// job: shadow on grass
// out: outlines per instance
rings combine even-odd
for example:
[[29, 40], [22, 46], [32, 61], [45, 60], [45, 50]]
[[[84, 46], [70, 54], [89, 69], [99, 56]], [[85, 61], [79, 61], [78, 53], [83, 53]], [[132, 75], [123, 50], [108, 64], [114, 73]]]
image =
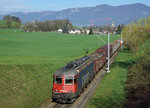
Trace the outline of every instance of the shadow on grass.
[[[134, 65], [139, 58], [130, 57], [129, 55], [124, 55], [124, 54], [122, 55], [124, 58], [121, 58], [122, 61], [115, 61], [112, 65], [112, 67], [118, 66], [122, 68], [128, 68], [129, 66]], [[126, 46], [121, 53], [128, 53], [128, 54], [131, 53], [129, 49]], [[130, 55], [133, 56], [133, 55]], [[125, 59], [124, 59], [125, 58]]]
[[123, 53], [129, 53], [132, 52], [128, 49], [130, 48], [125, 47], [123, 49]]
[[117, 62], [114, 63], [114, 66], [118, 65], [119, 67], [123, 68], [127, 68], [132, 65], [136, 63], [136, 61], [134, 60], [128, 60], [130, 61]]
[[90, 102], [91, 106], [93, 106], [95, 108], [117, 108], [121, 107], [120, 102], [124, 100], [124, 99], [121, 94], [117, 93], [116, 91], [112, 91], [108, 96], [103, 98], [103, 97], [100, 96], [92, 99]]

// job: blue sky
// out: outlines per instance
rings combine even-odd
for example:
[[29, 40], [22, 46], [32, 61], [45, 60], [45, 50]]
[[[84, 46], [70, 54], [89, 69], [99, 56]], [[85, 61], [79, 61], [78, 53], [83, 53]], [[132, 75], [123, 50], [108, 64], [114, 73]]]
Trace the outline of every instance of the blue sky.
[[150, 0], [0, 0], [0, 15], [15, 12], [25, 12], [42, 11], [56, 11], [69, 8], [84, 7], [93, 7], [97, 5], [106, 4], [114, 6], [129, 4], [138, 3], [142, 3], [146, 5], [150, 6]]

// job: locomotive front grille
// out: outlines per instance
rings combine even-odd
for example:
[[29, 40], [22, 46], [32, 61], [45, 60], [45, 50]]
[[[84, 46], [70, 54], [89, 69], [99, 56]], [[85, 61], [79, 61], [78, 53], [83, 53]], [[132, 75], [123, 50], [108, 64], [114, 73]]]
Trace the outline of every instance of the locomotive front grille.
[[58, 99], [71, 99], [75, 97], [76, 97], [77, 94], [75, 93], [53, 93], [52, 96], [53, 98]]

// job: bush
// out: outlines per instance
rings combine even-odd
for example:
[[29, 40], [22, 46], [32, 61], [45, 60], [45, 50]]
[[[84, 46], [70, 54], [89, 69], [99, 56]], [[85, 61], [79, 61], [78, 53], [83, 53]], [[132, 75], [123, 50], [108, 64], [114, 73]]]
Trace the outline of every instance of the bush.
[[122, 33], [124, 38], [126, 41], [126, 43], [129, 49], [133, 52], [137, 52], [138, 50], [138, 46], [146, 41], [150, 36], [150, 17], [149, 17], [145, 19], [144, 18], [139, 20], [138, 22], [133, 22], [135, 23], [130, 24], [124, 28]]
[[150, 106], [149, 99], [150, 101], [150, 70], [149, 72], [150, 68], [150, 47], [149, 49], [145, 51], [145, 55], [142, 57], [140, 59], [137, 63], [129, 68], [128, 73], [128, 78], [126, 83], [126, 87], [125, 89], [127, 90], [128, 94], [127, 99], [128, 99], [126, 103], [125, 104], [126, 107], [129, 108], [149, 108]]

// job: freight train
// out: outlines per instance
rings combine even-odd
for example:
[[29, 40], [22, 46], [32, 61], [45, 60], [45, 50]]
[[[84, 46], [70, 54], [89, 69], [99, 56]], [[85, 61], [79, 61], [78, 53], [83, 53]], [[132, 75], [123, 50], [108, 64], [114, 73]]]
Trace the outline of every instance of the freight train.
[[[103, 66], [107, 61], [107, 57], [108, 49], [107, 45], [97, 49], [96, 50], [94, 53], [88, 56], [82, 57], [73, 61], [69, 63], [65, 66], [55, 72], [53, 76], [53, 83], [52, 96], [52, 100], [57, 102], [64, 103], [73, 103], [77, 97], [81, 96], [80, 95], [83, 91], [86, 86], [87, 88], [87, 86], [94, 77], [96, 74]], [[111, 56], [119, 49], [120, 45], [120, 40], [116, 40], [110, 44], [110, 54]]]

